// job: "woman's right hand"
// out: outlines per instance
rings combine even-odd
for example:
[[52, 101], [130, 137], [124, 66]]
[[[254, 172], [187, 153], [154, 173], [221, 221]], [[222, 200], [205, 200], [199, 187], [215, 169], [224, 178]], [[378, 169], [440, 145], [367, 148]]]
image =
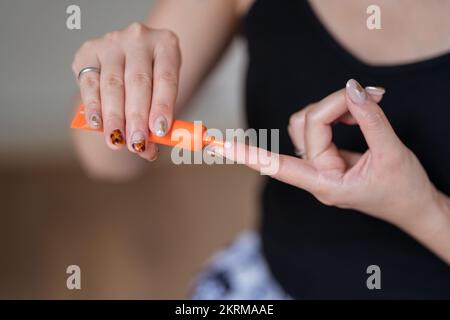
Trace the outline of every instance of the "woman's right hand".
[[134, 23], [125, 29], [108, 33], [102, 37], [85, 42], [76, 53], [72, 67], [76, 78], [83, 68], [90, 67], [101, 69], [101, 73], [91, 72], [83, 73], [78, 80], [82, 99], [85, 109], [86, 120], [92, 128], [104, 128], [105, 142], [112, 150], [117, 150], [126, 144], [130, 151], [138, 154], [143, 158], [151, 161], [156, 159], [158, 155], [158, 149], [155, 144], [146, 142], [149, 131], [159, 136], [165, 135], [172, 124], [174, 110], [178, 91], [179, 73], [181, 62], [181, 55], [177, 36], [171, 31], [159, 29], [152, 29], [141, 23]]

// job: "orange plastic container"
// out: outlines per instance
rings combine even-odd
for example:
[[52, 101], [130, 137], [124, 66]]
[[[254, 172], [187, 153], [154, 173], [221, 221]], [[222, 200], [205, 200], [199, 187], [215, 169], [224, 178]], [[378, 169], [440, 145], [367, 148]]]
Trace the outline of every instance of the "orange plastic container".
[[[217, 143], [214, 139], [206, 134], [207, 129], [205, 126], [181, 120], [174, 120], [172, 126], [166, 135], [162, 137], [159, 137], [151, 133], [148, 136], [148, 141], [155, 143], [175, 147], [175, 146], [192, 151], [197, 151], [201, 150], [206, 146], [214, 142]], [[71, 128], [85, 130], [102, 132], [104, 129], [94, 129], [90, 127], [86, 121], [84, 113], [84, 106], [80, 105], [79, 109], [76, 114], [71, 123]]]

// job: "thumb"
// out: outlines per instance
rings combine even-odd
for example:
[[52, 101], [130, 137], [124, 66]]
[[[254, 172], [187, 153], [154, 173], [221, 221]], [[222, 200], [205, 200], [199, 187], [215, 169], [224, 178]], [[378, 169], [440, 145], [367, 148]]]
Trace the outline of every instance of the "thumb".
[[400, 141], [382, 110], [379, 106], [367, 92], [361, 86], [356, 80], [352, 79], [346, 83], [346, 98], [349, 110], [352, 115], [358, 124], [371, 151], [375, 154], [381, 155], [395, 151], [402, 145]]

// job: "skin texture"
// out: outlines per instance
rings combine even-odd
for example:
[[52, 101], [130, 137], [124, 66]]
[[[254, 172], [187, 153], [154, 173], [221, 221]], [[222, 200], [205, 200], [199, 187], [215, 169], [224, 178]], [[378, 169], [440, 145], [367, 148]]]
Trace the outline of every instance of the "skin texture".
[[[163, 0], [158, 2], [145, 22], [132, 24], [128, 27], [88, 41], [82, 45], [75, 55], [72, 68], [76, 78], [81, 69], [88, 66], [101, 67], [101, 74], [93, 72], [84, 74], [79, 81], [81, 98], [87, 109], [87, 120], [96, 125], [101, 124], [106, 131], [103, 138], [83, 132], [74, 132], [74, 140], [83, 165], [91, 176], [103, 179], [124, 180], [138, 174], [146, 163], [138, 159], [155, 160], [158, 154], [157, 145], [143, 144], [138, 138], [150, 131], [157, 133], [162, 128], [169, 128], [177, 110], [186, 105], [208, 73], [220, 58], [233, 37], [241, 17], [252, 4], [253, 0], [218, 0], [212, 1], [190, 0]], [[352, 208], [395, 224], [416, 238], [450, 264], [450, 212], [449, 198], [434, 188], [417, 158], [398, 138], [377, 104], [383, 95], [366, 88], [364, 103], [354, 103], [347, 89], [343, 89], [293, 115], [288, 128], [293, 144], [305, 153], [304, 159], [280, 155], [280, 169], [274, 178], [307, 190], [323, 203], [344, 208]], [[400, 64], [429, 58], [450, 50], [450, 19], [444, 14], [450, 11], [450, 2], [445, 0], [401, 0], [395, 1], [381, 0], [377, 3], [382, 9], [382, 30], [372, 31], [365, 28], [366, 8], [372, 3], [368, 0], [313, 0], [311, 4], [318, 17], [337, 41], [357, 58], [369, 64]], [[331, 124], [338, 121], [351, 125], [359, 125], [370, 147], [363, 155], [338, 149], [332, 143]], [[218, 148], [215, 152], [228, 157], [227, 150]], [[259, 166], [251, 164], [251, 168], [259, 170]], [[113, 131], [116, 139], [111, 141]], [[243, 159], [233, 159], [244, 163]]]

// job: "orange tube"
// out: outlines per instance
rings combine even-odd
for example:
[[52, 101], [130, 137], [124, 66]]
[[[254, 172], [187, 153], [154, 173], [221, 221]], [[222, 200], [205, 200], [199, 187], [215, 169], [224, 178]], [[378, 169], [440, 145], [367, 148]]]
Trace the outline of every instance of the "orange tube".
[[[193, 151], [197, 151], [201, 150], [206, 146], [212, 143], [220, 143], [212, 137], [206, 135], [207, 128], [205, 126], [181, 120], [174, 120], [172, 126], [165, 136], [159, 137], [151, 133], [148, 136], [148, 141], [153, 143], [176, 147], [174, 146]], [[85, 130], [102, 132], [104, 129], [94, 129], [90, 127], [86, 121], [84, 113], [84, 106], [80, 105], [79, 109], [76, 114], [71, 123], [71, 128]], [[175, 135], [174, 132], [178, 132]]]

